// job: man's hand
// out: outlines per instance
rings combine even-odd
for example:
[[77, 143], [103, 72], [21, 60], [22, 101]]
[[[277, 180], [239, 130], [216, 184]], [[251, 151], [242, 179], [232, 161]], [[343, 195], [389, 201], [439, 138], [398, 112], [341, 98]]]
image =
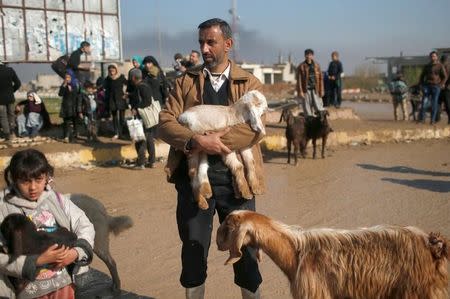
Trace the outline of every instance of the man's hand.
[[201, 151], [211, 155], [219, 154], [220, 155], [227, 154], [231, 153], [231, 150], [223, 144], [220, 138], [229, 132], [231, 130], [228, 128], [224, 129], [224, 130], [212, 133], [209, 133], [205, 135], [195, 135], [192, 137], [193, 143], [193, 151]]
[[304, 98], [304, 93], [302, 92], [300, 92], [299, 95], [300, 98]]
[[61, 246], [61, 248], [58, 248], [58, 244], [55, 244], [51, 246], [37, 258], [36, 263], [37, 266], [40, 266], [48, 264], [58, 263], [62, 262], [67, 255], [68, 251], [69, 251], [65, 246]]

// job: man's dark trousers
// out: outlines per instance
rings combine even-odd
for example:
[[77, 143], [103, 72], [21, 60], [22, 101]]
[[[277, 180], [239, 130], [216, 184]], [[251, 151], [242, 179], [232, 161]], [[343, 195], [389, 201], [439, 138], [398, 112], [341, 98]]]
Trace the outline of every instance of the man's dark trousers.
[[[192, 190], [188, 178], [179, 180], [176, 184], [178, 195], [177, 213], [176, 214], [179, 233], [181, 239], [183, 243], [182, 248], [182, 270], [180, 281], [183, 287], [188, 288], [196, 287], [201, 285], [205, 282], [207, 275], [207, 260], [211, 239], [211, 235], [213, 228], [213, 218], [216, 211], [219, 217], [219, 222], [222, 223], [227, 215], [235, 210], [248, 210], [255, 211], [255, 199], [249, 200], [235, 198], [233, 188], [231, 184], [223, 185], [212, 185], [213, 197], [208, 200], [209, 210], [203, 210], [198, 208], [198, 204], [194, 200]], [[256, 258], [256, 251], [251, 247], [242, 248], [243, 257], [233, 265], [235, 277], [234, 282], [239, 286], [253, 292], [257, 290], [262, 281]]]

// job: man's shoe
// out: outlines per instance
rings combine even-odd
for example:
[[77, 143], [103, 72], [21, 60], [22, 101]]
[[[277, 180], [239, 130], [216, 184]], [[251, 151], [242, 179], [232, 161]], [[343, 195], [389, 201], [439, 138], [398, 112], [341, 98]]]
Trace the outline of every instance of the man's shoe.
[[244, 288], [241, 288], [242, 299], [260, 299], [261, 297], [259, 287], [254, 293]]
[[197, 287], [189, 288], [184, 289], [186, 290], [185, 295], [186, 295], [186, 299], [204, 299], [205, 289], [205, 284], [203, 284]]
[[137, 170], [145, 170], [145, 165], [137, 165], [132, 169]]

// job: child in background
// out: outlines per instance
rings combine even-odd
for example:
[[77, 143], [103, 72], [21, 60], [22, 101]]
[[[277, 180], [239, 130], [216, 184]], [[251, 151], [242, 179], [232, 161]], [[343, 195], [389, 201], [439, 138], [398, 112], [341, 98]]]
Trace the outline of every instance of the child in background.
[[60, 112], [60, 117], [63, 118], [63, 139], [65, 143], [72, 142], [74, 138], [77, 138], [77, 108], [79, 93], [79, 86], [72, 81], [72, 76], [68, 73], [66, 73], [64, 81], [59, 90], [58, 95], [62, 97], [62, 100]]
[[78, 112], [80, 117], [84, 122], [87, 128], [87, 138], [88, 142], [91, 141], [98, 142], [97, 133], [97, 98], [95, 87], [95, 85], [88, 80], [84, 85], [84, 90], [81, 92], [78, 105]]
[[398, 118], [397, 112], [399, 104], [400, 105], [402, 110], [403, 118], [404, 121], [408, 120], [407, 99], [408, 86], [406, 84], [403, 80], [402, 74], [398, 73], [397, 73], [393, 81], [390, 82], [389, 86], [389, 90], [392, 96], [393, 103], [394, 109], [394, 118], [397, 122]]
[[36, 93], [32, 92], [27, 92], [27, 100], [19, 102], [16, 106], [16, 111], [18, 114], [16, 120], [18, 127], [18, 133], [19, 137], [29, 137], [33, 138], [37, 136], [39, 132], [46, 122], [49, 122], [49, 116], [44, 104], [41, 99]]
[[[75, 265], [72, 275], [82, 274], [88, 270], [86, 266], [92, 261], [93, 253], [93, 245], [95, 234], [94, 227], [83, 212], [67, 197], [55, 191], [49, 186], [54, 170], [43, 153], [33, 149], [28, 149], [14, 153], [9, 165], [4, 172], [5, 181], [7, 186], [0, 194], [0, 223], [8, 215], [14, 213], [24, 214], [34, 222], [38, 229], [43, 229], [51, 232], [57, 227], [63, 227], [75, 233], [78, 237], [74, 247], [70, 248], [63, 247], [59, 248], [57, 244], [50, 246], [45, 252], [38, 256], [32, 255], [23, 255], [11, 262], [8, 254], [0, 253], [0, 298], [61, 298], [68, 299], [75, 298], [72, 278], [66, 267], [70, 265]], [[26, 280], [25, 288], [14, 290], [9, 282], [7, 275]], [[0, 245], [4, 246], [4, 239], [0, 235]]]

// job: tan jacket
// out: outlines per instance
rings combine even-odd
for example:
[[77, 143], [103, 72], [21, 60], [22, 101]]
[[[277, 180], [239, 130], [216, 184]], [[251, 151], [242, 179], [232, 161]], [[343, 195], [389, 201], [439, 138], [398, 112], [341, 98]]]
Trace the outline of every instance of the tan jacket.
[[[158, 133], [159, 138], [168, 143], [171, 147], [166, 168], [169, 182], [175, 183], [172, 178], [173, 173], [177, 168], [184, 154], [185, 145], [194, 134], [193, 132], [179, 123], [177, 119], [180, 114], [191, 107], [203, 104], [203, 94], [205, 78], [202, 71], [203, 67], [188, 70], [186, 74], [176, 80], [175, 86], [168, 99], [165, 109], [161, 111], [159, 116]], [[256, 164], [256, 170], [260, 185], [264, 187], [263, 165], [261, 150], [258, 142], [262, 139], [262, 135], [252, 130], [250, 126], [246, 123], [233, 126], [229, 132], [221, 138], [222, 142], [233, 151], [252, 146], [252, 150]], [[258, 79], [231, 62], [229, 81], [229, 104], [233, 103], [250, 90], [261, 90], [262, 85]]]
[[[306, 62], [307, 61], [303, 61], [298, 67], [296, 77], [297, 75], [297, 93], [299, 97], [302, 93], [304, 94], [308, 93], [307, 92], [307, 84], [309, 76], [309, 67]], [[321, 71], [320, 66], [315, 60], [314, 62], [314, 68], [316, 81], [315, 84], [315, 88], [316, 92], [319, 97], [323, 97], [324, 95], [324, 91], [323, 76]]]

